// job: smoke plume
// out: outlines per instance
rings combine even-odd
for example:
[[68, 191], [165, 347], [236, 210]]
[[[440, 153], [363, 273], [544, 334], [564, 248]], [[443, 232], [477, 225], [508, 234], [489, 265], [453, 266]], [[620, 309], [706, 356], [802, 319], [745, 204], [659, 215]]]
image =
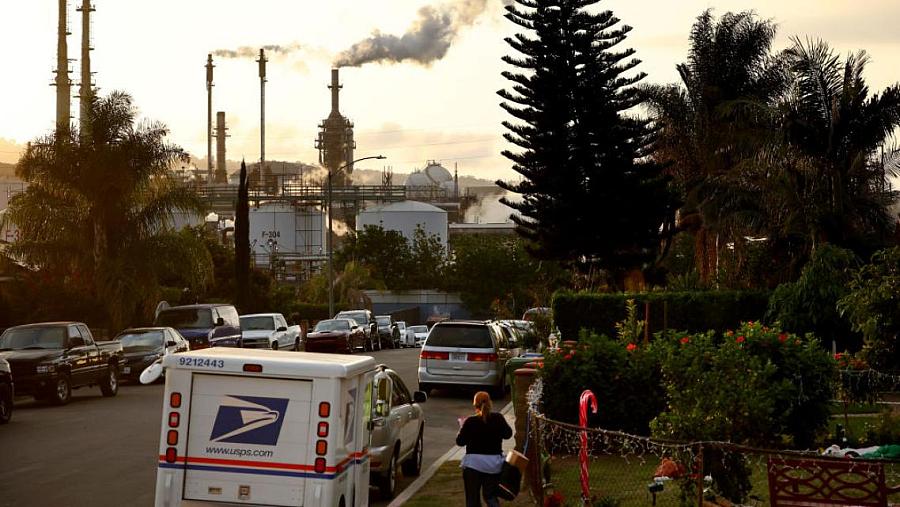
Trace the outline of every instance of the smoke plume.
[[385, 34], [377, 30], [368, 38], [356, 43], [348, 49], [338, 55], [333, 64], [338, 67], [357, 66], [372, 62], [400, 62], [409, 60], [426, 66], [444, 57], [461, 29], [470, 25], [484, 12], [488, 0], [457, 0], [456, 2], [434, 6], [424, 6], [418, 12], [418, 16], [406, 33], [400, 36]]
[[244, 46], [234, 49], [218, 49], [211, 52], [215, 56], [226, 58], [254, 58], [258, 56], [260, 48], [264, 49], [268, 54], [283, 55], [292, 53], [302, 49], [301, 45], [296, 43], [287, 45], [266, 45], [258, 47]]

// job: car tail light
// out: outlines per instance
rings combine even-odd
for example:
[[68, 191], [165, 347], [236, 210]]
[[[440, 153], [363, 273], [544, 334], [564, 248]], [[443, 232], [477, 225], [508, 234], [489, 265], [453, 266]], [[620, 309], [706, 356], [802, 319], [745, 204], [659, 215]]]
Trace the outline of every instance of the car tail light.
[[325, 440], [318, 440], [316, 443], [316, 454], [322, 456], [326, 455], [327, 453], [327, 441]]
[[326, 418], [330, 416], [330, 403], [326, 402], [321, 402], [319, 405], [318, 412], [319, 416], [323, 418]]
[[317, 436], [320, 437], [327, 437], [329, 432], [329, 426], [327, 422], [319, 422], [318, 425], [317, 432]]
[[178, 432], [175, 430], [169, 430], [167, 433], [167, 444], [171, 446], [177, 445], [178, 439]]
[[168, 447], [165, 453], [165, 459], [167, 463], [175, 463], [177, 458], [177, 450], [173, 447]]
[[181, 405], [182, 400], [182, 396], [181, 393], [177, 392], [172, 392], [170, 395], [170, 407], [175, 408], [179, 408]]
[[168, 423], [169, 427], [173, 428], [177, 428], [179, 424], [180, 420], [180, 416], [178, 412], [170, 412], [168, 420]]
[[248, 372], [262, 373], [263, 369], [262, 365], [258, 364], [244, 364], [243, 367], [243, 371]]
[[467, 360], [473, 362], [497, 362], [498, 358], [497, 354], [493, 353], [467, 353]]
[[425, 351], [420, 352], [420, 358], [428, 360], [428, 359], [437, 360], [449, 360], [449, 352]]
[[316, 458], [314, 462], [314, 471], [317, 473], [325, 473], [326, 469], [326, 462], [325, 458]]

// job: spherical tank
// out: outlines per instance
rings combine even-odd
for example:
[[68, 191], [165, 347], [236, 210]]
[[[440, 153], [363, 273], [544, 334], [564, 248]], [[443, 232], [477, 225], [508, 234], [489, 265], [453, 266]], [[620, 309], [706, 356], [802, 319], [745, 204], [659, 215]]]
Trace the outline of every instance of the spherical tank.
[[417, 227], [421, 227], [426, 234], [437, 236], [443, 247], [447, 248], [448, 223], [447, 212], [432, 205], [416, 201], [405, 201], [377, 206], [359, 212], [356, 221], [356, 231], [362, 231], [367, 225], [380, 226], [386, 230], [394, 230], [399, 232], [412, 243]]
[[310, 207], [298, 207], [283, 203], [264, 203], [257, 207], [251, 207], [249, 211], [249, 237], [251, 245], [251, 254], [255, 257], [257, 265], [267, 265], [272, 254], [291, 256], [321, 255], [324, 251], [325, 223], [324, 213], [318, 209]]

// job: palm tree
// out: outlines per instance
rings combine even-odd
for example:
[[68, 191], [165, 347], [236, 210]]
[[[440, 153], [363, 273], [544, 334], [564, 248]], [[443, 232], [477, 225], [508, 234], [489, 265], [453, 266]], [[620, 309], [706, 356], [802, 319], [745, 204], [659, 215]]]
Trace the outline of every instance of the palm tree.
[[16, 174], [29, 184], [27, 189], [12, 199], [5, 219], [15, 224], [20, 232], [20, 239], [10, 250], [10, 254], [34, 267], [83, 286], [87, 297], [94, 297], [105, 307], [110, 328], [116, 330], [147, 310], [156, 300], [159, 290], [159, 276], [163, 273], [179, 272], [201, 284], [211, 272], [208, 254], [200, 241], [190, 241], [186, 235], [169, 233], [175, 213], [202, 213], [203, 208], [195, 193], [169, 179], [169, 167], [188, 158], [183, 150], [165, 140], [169, 130], [160, 123], [146, 121], [135, 124], [136, 111], [129, 94], [114, 92], [105, 98], [93, 97], [88, 118], [88, 134], [83, 136], [74, 129], [61, 129], [30, 144], [16, 167]]
[[655, 157], [666, 164], [681, 192], [684, 204], [679, 211], [679, 229], [693, 232], [695, 239], [695, 263], [702, 282], [707, 284], [715, 275], [719, 248], [729, 240], [740, 240], [755, 221], [755, 203], [741, 188], [741, 176], [736, 169], [742, 161], [753, 155], [771, 134], [772, 116], [770, 107], [783, 92], [786, 82], [783, 66], [769, 53], [777, 27], [769, 20], [760, 20], [753, 12], [727, 13], [717, 20], [708, 9], [699, 16], [691, 31], [688, 60], [677, 66], [681, 81], [677, 84], [647, 86], [643, 88], [652, 117], [659, 132]]

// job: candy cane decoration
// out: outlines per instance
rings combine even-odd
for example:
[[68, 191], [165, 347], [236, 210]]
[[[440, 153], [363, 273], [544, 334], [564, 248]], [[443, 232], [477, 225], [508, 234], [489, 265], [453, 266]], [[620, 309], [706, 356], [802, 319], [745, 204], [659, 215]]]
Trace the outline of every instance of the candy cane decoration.
[[585, 429], [580, 432], [580, 441], [581, 447], [579, 456], [581, 471], [580, 475], [582, 491], [582, 499], [585, 504], [590, 500], [588, 463], [588, 449], [587, 420], [589, 404], [592, 413], [596, 414], [598, 410], [597, 400], [594, 394], [589, 390], [585, 390], [580, 397], [579, 418], [580, 426]]

